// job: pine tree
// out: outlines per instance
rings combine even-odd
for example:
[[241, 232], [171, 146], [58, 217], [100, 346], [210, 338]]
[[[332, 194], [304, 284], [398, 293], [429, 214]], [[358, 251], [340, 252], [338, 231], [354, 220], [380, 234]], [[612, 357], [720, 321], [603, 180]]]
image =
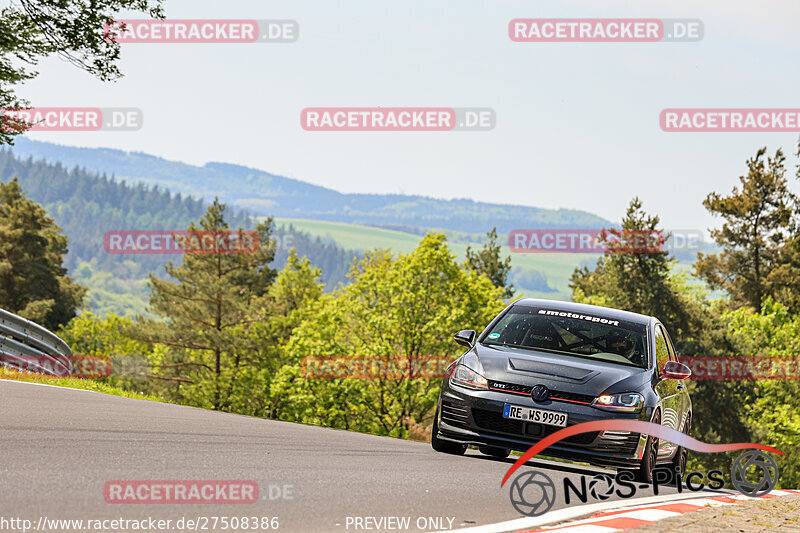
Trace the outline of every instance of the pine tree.
[[28, 199], [15, 178], [10, 183], [0, 183], [0, 307], [6, 310], [29, 319], [49, 329], [54, 330], [70, 321], [82, 305], [86, 288], [73, 282], [62, 265], [67, 250], [68, 240], [42, 206]]
[[[695, 267], [697, 275], [705, 280], [712, 289], [724, 289], [730, 296], [735, 306], [747, 305], [757, 310], [761, 309], [762, 299], [775, 291], [768, 281], [772, 273], [781, 263], [781, 253], [796, 230], [792, 210], [798, 199], [789, 191], [786, 177], [785, 158], [781, 149], [777, 150], [775, 156], [764, 159], [766, 148], [760, 148], [755, 156], [747, 161], [748, 174], [740, 177], [741, 189], [735, 186], [729, 196], [721, 196], [717, 193], [710, 193], [704, 202], [704, 206], [712, 213], [723, 218], [723, 228], [712, 230], [712, 237], [722, 249], [722, 253], [709, 255], [699, 254]], [[783, 254], [791, 253], [791, 249], [784, 249]]]
[[481, 249], [475, 252], [468, 246], [466, 250], [466, 267], [480, 274], [486, 275], [492, 282], [494, 286], [504, 290], [504, 298], [509, 299], [514, 297], [513, 283], [510, 282], [508, 278], [511, 270], [511, 259], [509, 255], [503, 260], [500, 255], [501, 245], [497, 242], [498, 238], [495, 226], [491, 231], [486, 233], [488, 240]]
[[659, 216], [646, 214], [639, 198], [634, 198], [629, 204], [620, 229], [610, 229], [601, 231], [601, 239], [606, 245], [606, 251], [592, 271], [585, 267], [575, 270], [571, 278], [570, 287], [573, 291], [573, 300], [616, 308], [657, 317], [666, 325], [668, 330], [685, 346], [696, 329], [693, 325], [700, 315], [695, 304], [681, 289], [682, 282], [671, 273], [671, 267], [675, 261], [663, 247], [669, 236], [659, 227], [660, 221]]
[[[135, 337], [149, 343], [159, 343], [173, 348], [171, 359], [161, 367], [176, 370], [180, 375], [163, 374], [163, 378], [195, 385], [194, 389], [186, 392], [197, 395], [190, 402], [223, 410], [229, 406], [230, 391], [242, 367], [258, 364], [259, 347], [250, 344], [250, 328], [259, 319], [253, 317], [250, 308], [252, 303], [267, 292], [277, 273], [269, 266], [274, 257], [274, 241], [270, 238], [271, 219], [257, 226], [258, 246], [254, 253], [186, 253], [180, 266], [168, 263], [166, 273], [176, 281], [162, 280], [151, 274], [150, 279], [151, 292], [150, 303], [151, 312], [164, 318], [164, 322], [142, 320], [134, 332]], [[229, 230], [224, 215], [226, 206], [216, 198], [198, 225], [191, 223], [187, 232], [209, 232], [215, 236], [224, 234]]]

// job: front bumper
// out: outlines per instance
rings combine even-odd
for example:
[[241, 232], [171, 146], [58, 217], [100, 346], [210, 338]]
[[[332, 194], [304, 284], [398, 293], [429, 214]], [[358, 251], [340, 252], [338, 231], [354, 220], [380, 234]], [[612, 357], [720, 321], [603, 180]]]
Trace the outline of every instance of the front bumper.
[[[564, 412], [568, 414], [568, 425], [597, 420], [628, 418], [636, 420], [641, 418], [639, 414], [616, 413], [602, 411], [588, 405], [550, 400], [535, 402], [528, 396], [495, 391], [477, 391], [454, 386], [445, 381], [440, 397], [438, 427], [438, 438], [472, 445], [486, 445], [526, 452], [536, 442], [560, 429], [559, 427], [503, 418], [504, 404], [510, 404]], [[606, 467], [638, 467], [646, 444], [646, 437], [637, 433], [607, 431], [580, 434], [569, 437], [548, 447], [541, 455], [564, 458]], [[644, 416], [648, 416], [646, 408]]]

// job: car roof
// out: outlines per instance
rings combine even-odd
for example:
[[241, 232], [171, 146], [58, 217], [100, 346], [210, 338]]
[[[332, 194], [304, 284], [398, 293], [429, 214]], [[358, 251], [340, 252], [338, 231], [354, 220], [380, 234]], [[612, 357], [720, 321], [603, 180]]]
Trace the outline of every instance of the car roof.
[[642, 324], [649, 324], [658, 320], [654, 317], [622, 310], [614, 309], [605, 307], [579, 303], [551, 300], [528, 298], [523, 298], [513, 303], [512, 306], [538, 307], [560, 311], [596, 315], [607, 318]]

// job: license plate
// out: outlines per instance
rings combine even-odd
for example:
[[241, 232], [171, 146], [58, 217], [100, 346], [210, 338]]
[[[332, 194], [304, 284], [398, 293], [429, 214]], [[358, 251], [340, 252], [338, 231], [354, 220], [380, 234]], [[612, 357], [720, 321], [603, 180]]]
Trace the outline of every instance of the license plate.
[[505, 404], [503, 414], [503, 418], [532, 422], [561, 427], [566, 427], [568, 418], [566, 413], [558, 412]]

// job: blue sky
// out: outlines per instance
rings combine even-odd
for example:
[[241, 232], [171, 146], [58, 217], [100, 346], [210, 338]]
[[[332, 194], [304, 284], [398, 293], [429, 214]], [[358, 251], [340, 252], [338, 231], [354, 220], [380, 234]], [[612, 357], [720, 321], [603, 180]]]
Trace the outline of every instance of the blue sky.
[[[794, 1], [649, 1], [449, 0], [327, 0], [314, 2], [293, 0], [165, 0], [168, 18], [295, 19], [300, 25], [300, 40], [290, 44], [124, 44], [120, 65], [126, 77], [115, 83], [102, 83], [55, 57], [40, 64], [41, 75], [19, 91], [36, 106], [141, 107], [146, 125], [136, 132], [32, 133], [31, 138], [73, 145], [141, 151], [193, 164], [215, 161], [238, 163], [347, 192], [404, 193], [556, 208], [578, 208], [618, 221], [631, 197], [639, 194], [648, 210], [660, 214], [668, 229], [704, 229], [715, 223], [700, 204], [709, 191], [728, 192], [745, 169], [744, 163], [762, 144], [794, 154], [797, 133], [666, 133], [659, 130], [658, 115], [664, 107], [800, 107], [798, 66], [800, 4]], [[506, 34], [509, 20], [524, 17], [611, 17], [698, 18], [704, 21], [705, 38], [697, 43], [513, 43]], [[300, 127], [299, 116], [304, 107], [420, 106], [491, 107], [497, 112], [497, 127], [489, 132], [306, 132]]]

